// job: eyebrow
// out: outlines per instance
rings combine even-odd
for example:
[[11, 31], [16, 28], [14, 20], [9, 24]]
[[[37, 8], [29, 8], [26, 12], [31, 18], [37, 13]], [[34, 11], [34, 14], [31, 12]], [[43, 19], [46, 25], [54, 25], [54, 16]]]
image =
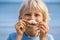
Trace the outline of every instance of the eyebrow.
[[25, 15], [32, 15], [30, 13], [26, 13]]

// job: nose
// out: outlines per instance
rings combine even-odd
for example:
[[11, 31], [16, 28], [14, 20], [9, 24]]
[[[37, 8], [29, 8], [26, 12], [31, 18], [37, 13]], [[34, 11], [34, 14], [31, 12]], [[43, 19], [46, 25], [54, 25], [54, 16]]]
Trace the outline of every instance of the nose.
[[28, 17], [28, 20], [35, 20], [35, 19], [34, 15], [30, 15], [32, 16]]
[[35, 20], [35, 19], [34, 15], [31, 15], [30, 20]]

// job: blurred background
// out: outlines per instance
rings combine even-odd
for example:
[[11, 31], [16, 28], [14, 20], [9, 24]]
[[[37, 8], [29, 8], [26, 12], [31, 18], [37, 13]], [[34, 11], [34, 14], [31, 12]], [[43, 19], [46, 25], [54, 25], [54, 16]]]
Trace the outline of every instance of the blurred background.
[[[0, 0], [0, 40], [7, 40], [8, 35], [13, 32], [15, 32], [15, 30], [14, 26], [15, 24], [18, 20], [18, 11], [21, 4], [23, 0]], [[51, 18], [50, 22], [48, 24], [50, 28], [49, 33], [52, 34], [55, 40], [60, 40], [60, 0], [41, 0], [45, 2], [48, 8], [49, 12], [49, 14]]]

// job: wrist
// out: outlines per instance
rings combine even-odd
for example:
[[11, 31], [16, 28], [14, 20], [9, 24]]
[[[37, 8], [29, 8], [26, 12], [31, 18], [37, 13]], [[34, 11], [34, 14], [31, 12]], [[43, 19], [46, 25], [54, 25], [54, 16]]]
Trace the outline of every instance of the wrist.
[[46, 40], [46, 35], [44, 36], [40, 36], [40, 40]]
[[16, 36], [21, 37], [23, 36], [19, 34]]
[[22, 35], [17, 35], [16, 40], [21, 40], [22, 39]]

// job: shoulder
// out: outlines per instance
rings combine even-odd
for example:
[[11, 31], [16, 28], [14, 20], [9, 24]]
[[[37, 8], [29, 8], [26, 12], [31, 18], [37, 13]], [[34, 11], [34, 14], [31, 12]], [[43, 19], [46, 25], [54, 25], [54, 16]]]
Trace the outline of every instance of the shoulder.
[[16, 36], [17, 34], [18, 33], [14, 32], [10, 34], [12, 36]]
[[6, 40], [11, 40], [16, 39], [17, 33], [16, 32], [12, 32], [14, 33], [10, 33], [8, 36], [8, 39]]
[[54, 40], [53, 35], [49, 34], [47, 34], [46, 39], [49, 40]]
[[39, 40], [39, 36], [34, 37], [30, 37], [24, 33], [22, 37], [22, 40]]

